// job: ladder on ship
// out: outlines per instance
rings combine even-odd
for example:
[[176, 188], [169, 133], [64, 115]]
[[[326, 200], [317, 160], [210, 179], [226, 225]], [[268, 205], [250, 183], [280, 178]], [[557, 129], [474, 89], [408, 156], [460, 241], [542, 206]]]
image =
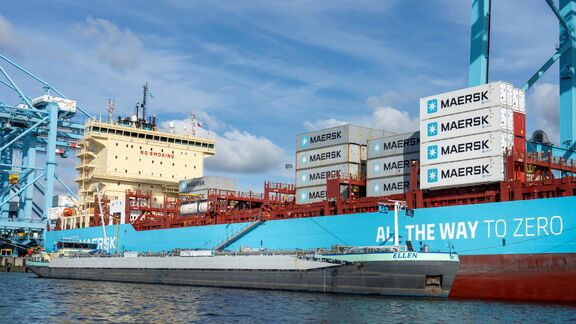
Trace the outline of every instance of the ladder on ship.
[[213, 247], [213, 251], [221, 251], [238, 240], [239, 239], [251, 231], [265, 222], [264, 220], [258, 220], [254, 222], [248, 223], [244, 226], [237, 229], [228, 234], [223, 238], [216, 242]]

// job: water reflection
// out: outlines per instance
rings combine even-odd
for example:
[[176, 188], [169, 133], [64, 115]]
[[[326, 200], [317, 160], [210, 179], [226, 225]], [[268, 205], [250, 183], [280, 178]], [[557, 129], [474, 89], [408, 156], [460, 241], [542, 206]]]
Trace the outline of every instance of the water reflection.
[[167, 323], [198, 322], [404, 322], [449, 323], [468, 322], [474, 323], [497, 322], [559, 322], [576, 321], [576, 305], [567, 305], [451, 300], [404, 299], [366, 296], [328, 295], [313, 293], [305, 293], [158, 285], [46, 279], [40, 279], [30, 274], [0, 273], [0, 323], [25, 323], [36, 322], [47, 323], [78, 322]]

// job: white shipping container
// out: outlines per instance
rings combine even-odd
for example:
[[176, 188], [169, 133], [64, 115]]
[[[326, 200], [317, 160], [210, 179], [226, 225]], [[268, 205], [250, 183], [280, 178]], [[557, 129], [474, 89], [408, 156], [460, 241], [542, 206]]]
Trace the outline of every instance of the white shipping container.
[[499, 131], [466, 136], [431, 142], [423, 143], [422, 146], [423, 153], [420, 158], [421, 165], [426, 165], [435, 164], [486, 157], [493, 156], [504, 156], [506, 150], [511, 151], [513, 146], [513, 133]]
[[409, 175], [404, 175], [400, 176], [390, 177], [371, 179], [367, 180], [367, 197], [376, 197], [393, 195], [397, 194], [401, 194], [409, 191], [410, 187], [410, 180]]
[[208, 189], [214, 189], [236, 191], [236, 179], [232, 178], [219, 177], [211, 176], [206, 176], [204, 177], [188, 179], [180, 181], [179, 185], [179, 189], [180, 193], [190, 193], [198, 191], [204, 191]]
[[411, 153], [419, 152], [420, 148], [420, 132], [413, 132], [404, 134], [389, 136], [368, 141], [368, 159]]
[[76, 199], [71, 196], [65, 195], [55, 195], [53, 196], [52, 205], [54, 207], [75, 207], [76, 205]]
[[489, 157], [477, 159], [467, 160], [424, 166], [421, 167], [420, 180], [420, 189], [434, 189], [455, 187], [503, 181], [504, 179], [504, 161], [502, 157]]
[[343, 125], [326, 129], [300, 134], [296, 136], [296, 152], [349, 143], [355, 144], [366, 145], [368, 140], [392, 134], [393, 133], [354, 125]]
[[59, 217], [63, 217], [63, 212], [65, 207], [52, 207], [48, 209], [48, 220], [58, 220]]
[[[420, 120], [424, 120], [432, 118], [436, 118], [453, 114], [476, 110], [491, 107], [500, 106], [504, 106], [521, 112], [525, 112], [524, 90], [515, 88], [511, 85], [501, 81], [496, 82], [435, 95], [420, 99]], [[514, 99], [515, 93], [517, 97], [516, 104]]]
[[513, 131], [513, 112], [510, 108], [495, 107], [437, 118], [420, 121], [420, 129], [421, 143], [446, 139], [482, 133], [498, 131]]
[[419, 153], [411, 153], [404, 155], [400, 155], [375, 159], [367, 160], [367, 179], [379, 178], [384, 177], [404, 175], [410, 173], [410, 169], [411, 161], [419, 160]]
[[300, 170], [296, 171], [296, 188], [302, 187], [311, 186], [325, 185], [327, 176], [335, 176], [339, 173], [344, 176], [351, 174], [359, 174], [361, 170], [359, 164], [345, 163], [346, 164], [341, 164], [315, 168]]
[[[296, 188], [296, 204], [303, 204], [323, 201], [326, 200], [326, 186], [316, 186], [312, 187]], [[345, 195], [345, 189], [342, 189], [341, 196]]]
[[296, 157], [296, 170], [312, 168], [337, 164], [348, 163], [355, 163], [359, 164], [362, 162], [361, 157], [361, 150], [360, 145], [354, 144], [342, 144], [344, 145], [339, 145], [312, 150], [307, 151], [297, 152]]

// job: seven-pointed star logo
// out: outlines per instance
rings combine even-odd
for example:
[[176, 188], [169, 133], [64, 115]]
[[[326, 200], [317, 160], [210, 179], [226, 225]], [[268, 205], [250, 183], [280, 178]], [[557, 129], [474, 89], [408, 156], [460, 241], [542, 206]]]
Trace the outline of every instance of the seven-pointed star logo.
[[438, 181], [438, 172], [437, 168], [431, 168], [433, 169], [429, 169], [427, 173], [428, 178], [428, 182], [430, 183], [434, 183]]
[[307, 201], [307, 192], [302, 192], [301, 195], [301, 200], [305, 201], [306, 199]]
[[378, 152], [380, 149], [380, 144], [375, 144], [374, 147], [374, 151]]
[[303, 137], [305, 138], [302, 138], [301, 143], [302, 146], [307, 146], [308, 142], [308, 138], [307, 137]]
[[432, 145], [428, 147], [428, 159], [436, 159], [438, 156], [438, 150], [437, 145]]
[[374, 192], [379, 192], [380, 191], [380, 187], [377, 183], [375, 186], [374, 184]]
[[306, 174], [303, 174], [301, 177], [301, 179], [304, 183], [307, 179], [307, 178]]
[[380, 170], [380, 165], [379, 164], [375, 164], [374, 166], [374, 170], [375, 172], [379, 172]]
[[307, 160], [306, 156], [304, 156], [301, 158], [301, 162], [304, 164], [308, 163], [307, 162]]
[[437, 122], [430, 122], [432, 123], [428, 123], [428, 125], [427, 132], [428, 136], [436, 136], [438, 133], [438, 127]]
[[427, 110], [429, 114], [438, 112], [437, 111], [437, 99], [427, 100]]

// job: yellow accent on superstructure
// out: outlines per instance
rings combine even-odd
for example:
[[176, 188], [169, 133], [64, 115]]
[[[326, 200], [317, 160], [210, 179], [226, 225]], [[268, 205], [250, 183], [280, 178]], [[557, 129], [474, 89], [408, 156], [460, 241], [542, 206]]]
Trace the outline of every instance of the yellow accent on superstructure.
[[126, 190], [152, 191], [153, 199], [162, 205], [164, 196], [177, 197], [179, 180], [202, 177], [204, 168], [204, 158], [215, 155], [215, 140], [207, 138], [149, 130], [124, 125], [88, 120], [85, 125], [84, 139], [79, 143], [79, 148], [76, 155], [81, 162], [76, 168], [79, 173], [75, 181], [79, 184], [79, 196], [80, 212], [77, 216], [62, 217], [62, 228], [87, 227], [93, 211], [96, 192], [95, 185], [99, 186], [101, 196], [111, 199], [124, 199]]

